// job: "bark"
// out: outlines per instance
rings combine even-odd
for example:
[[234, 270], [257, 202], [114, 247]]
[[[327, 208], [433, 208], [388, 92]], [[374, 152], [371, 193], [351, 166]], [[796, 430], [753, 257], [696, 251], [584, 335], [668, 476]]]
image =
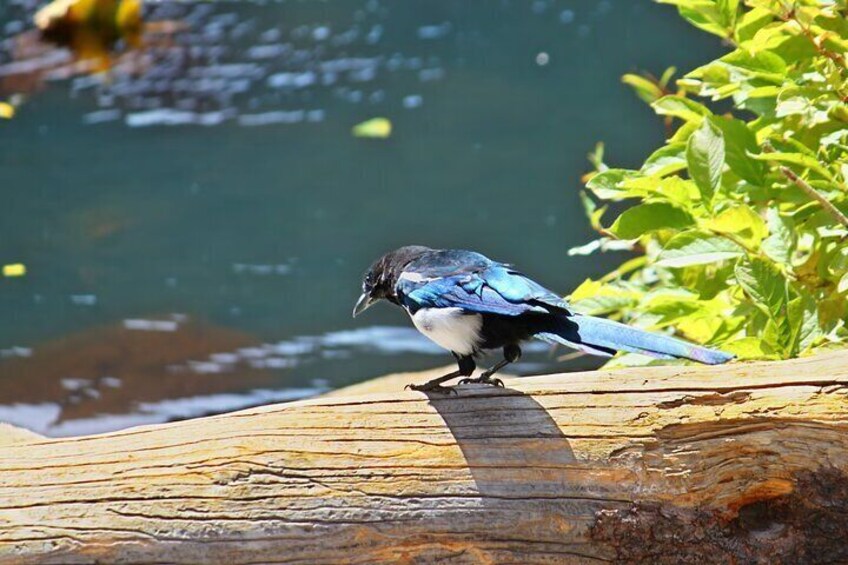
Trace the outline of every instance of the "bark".
[[389, 562], [526, 563], [622, 561], [633, 562], [836, 562], [848, 560], [848, 487], [848, 351], [790, 361], [707, 367], [660, 367], [565, 374], [507, 380], [504, 390], [470, 385], [448, 398], [398, 390], [359, 396], [335, 396], [95, 436], [60, 439], [15, 435], [0, 446], [0, 563], [368, 563]]

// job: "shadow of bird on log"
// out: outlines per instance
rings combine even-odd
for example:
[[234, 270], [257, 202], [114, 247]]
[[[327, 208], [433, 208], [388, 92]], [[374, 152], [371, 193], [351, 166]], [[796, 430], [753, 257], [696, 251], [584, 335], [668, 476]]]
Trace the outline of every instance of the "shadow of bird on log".
[[485, 498], [509, 498], [524, 499], [557, 498], [572, 490], [567, 481], [567, 468], [577, 462], [568, 440], [545, 408], [529, 395], [511, 388], [495, 388], [483, 385], [466, 385], [457, 387], [458, 396], [447, 397], [437, 393], [428, 395], [431, 404], [440, 415], [451, 432], [463, 454], [478, 491]]

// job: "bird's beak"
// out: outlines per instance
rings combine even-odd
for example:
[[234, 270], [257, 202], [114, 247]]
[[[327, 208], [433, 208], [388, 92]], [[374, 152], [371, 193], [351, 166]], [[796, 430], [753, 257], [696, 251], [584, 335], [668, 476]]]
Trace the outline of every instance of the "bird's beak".
[[367, 309], [374, 304], [375, 300], [367, 293], [363, 293], [359, 298], [353, 310], [352, 314], [354, 318], [363, 312]]

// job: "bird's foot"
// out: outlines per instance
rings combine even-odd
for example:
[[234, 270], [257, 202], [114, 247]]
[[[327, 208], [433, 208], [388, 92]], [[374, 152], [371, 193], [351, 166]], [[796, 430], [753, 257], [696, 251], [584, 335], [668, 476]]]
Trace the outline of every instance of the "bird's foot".
[[504, 383], [498, 378], [493, 378], [491, 374], [483, 373], [480, 377], [474, 378], [465, 378], [459, 381], [459, 385], [466, 384], [486, 384], [498, 387], [504, 387]]
[[451, 394], [458, 394], [454, 388], [449, 386], [442, 386], [441, 384], [428, 382], [420, 385], [409, 384], [404, 387], [405, 391], [406, 389], [423, 392], [431, 392], [448, 395]]

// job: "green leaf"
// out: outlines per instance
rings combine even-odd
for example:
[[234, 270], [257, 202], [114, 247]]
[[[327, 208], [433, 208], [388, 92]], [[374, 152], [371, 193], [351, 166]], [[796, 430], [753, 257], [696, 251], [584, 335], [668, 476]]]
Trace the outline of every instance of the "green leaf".
[[755, 8], [752, 10], [744, 12], [739, 19], [735, 29], [737, 41], [741, 43], [753, 38], [757, 31], [773, 21], [774, 17], [771, 11], [761, 8]]
[[848, 105], [840, 105], [833, 105], [828, 111], [827, 117], [832, 120], [848, 123]]
[[746, 49], [738, 49], [724, 56], [720, 60], [726, 64], [757, 73], [760, 78], [770, 78], [780, 81], [787, 70], [786, 62], [779, 56], [769, 51], [762, 51], [754, 53]]
[[688, 140], [686, 155], [688, 168], [690, 176], [695, 182], [698, 187], [705, 202], [710, 203], [720, 186], [722, 170], [725, 162], [725, 144], [721, 130], [715, 126], [708, 120], [704, 120], [701, 126], [692, 135]]
[[699, 317], [710, 316], [714, 317], [718, 308], [714, 302], [700, 300], [698, 294], [677, 288], [672, 288], [655, 291], [646, 295], [640, 303], [641, 309], [653, 320], [650, 326], [661, 327], [678, 323], [685, 319], [693, 319]]
[[657, 266], [679, 268], [694, 265], [713, 263], [730, 259], [735, 259], [744, 255], [744, 249], [734, 242], [724, 237], [698, 230], [690, 230], [677, 235], [668, 242], [658, 256]]
[[[806, 37], [802, 34], [794, 35], [788, 37], [782, 33], [778, 39], [767, 42], [758, 48], [768, 50], [776, 54], [789, 63], [795, 63], [817, 56], [816, 46], [813, 41]], [[750, 44], [756, 44], [760, 34]]]
[[677, 176], [671, 176], [660, 178], [652, 176], [636, 177], [624, 181], [620, 184], [631, 195], [642, 198], [650, 198], [654, 200], [664, 200], [691, 213], [694, 209], [694, 203], [699, 199], [699, 193], [693, 182]]
[[604, 157], [605, 147], [603, 142], [597, 142], [593, 151], [588, 154], [587, 158], [597, 172], [605, 172], [608, 168], [604, 161]]
[[846, 314], [846, 301], [843, 296], [832, 295], [831, 296], [817, 303], [820, 325], [824, 333], [830, 333], [837, 329], [845, 323], [844, 318]]
[[763, 185], [765, 167], [761, 162], [751, 158], [748, 154], [760, 151], [754, 134], [745, 123], [737, 119], [714, 116], [710, 121], [721, 130], [724, 139], [726, 151], [725, 159], [728, 166], [736, 175], [754, 185]]
[[788, 335], [788, 331], [782, 331], [772, 318], [766, 318], [766, 322], [761, 331], [763, 342], [778, 354], [780, 359], [791, 355], [791, 350], [788, 343], [791, 336]]
[[685, 147], [686, 144], [691, 136], [700, 126], [700, 122], [691, 121], [689, 122], [685, 122], [679, 127], [668, 141], [668, 143], [681, 144]]
[[790, 219], [782, 217], [777, 209], [773, 208], [769, 208], [766, 213], [769, 236], [761, 243], [761, 249], [767, 256], [778, 264], [789, 265], [795, 246], [795, 238], [794, 227]]
[[787, 300], [787, 291], [786, 280], [772, 263], [759, 258], [754, 257], [738, 264], [735, 270], [737, 280], [745, 291], [752, 299], [757, 307], [772, 317], [786, 315], [785, 308]]
[[615, 221], [608, 231], [620, 239], [635, 239], [649, 232], [663, 229], [674, 228], [679, 229], [693, 225], [693, 219], [689, 214], [679, 208], [668, 203], [654, 202], [637, 205], [623, 212]]
[[663, 88], [667, 87], [673, 76], [677, 70], [675, 66], [670, 66], [664, 71], [659, 80], [659, 85]]
[[762, 161], [771, 161], [780, 163], [796, 165], [814, 171], [819, 175], [832, 182], [835, 180], [827, 169], [813, 157], [800, 153], [772, 152], [760, 153], [758, 154], [748, 153], [751, 158]]
[[718, 9], [724, 27], [728, 29], [732, 29], [736, 23], [738, 10], [739, 0], [716, 0], [716, 6]]
[[645, 175], [654, 176], [665, 176], [677, 172], [686, 168], [685, 151], [686, 147], [686, 143], [674, 143], [662, 147], [656, 151], [650, 156], [646, 160], [640, 172]]
[[722, 16], [712, 0], [656, 0], [660, 3], [676, 5], [681, 16], [695, 26], [703, 30], [721, 37], [728, 37], [728, 28], [724, 25]]
[[[686, 75], [686, 79], [699, 79], [714, 87], [718, 85], [722, 86], [731, 83], [731, 74], [729, 68], [725, 65], [718, 63], [710, 63], [694, 70]], [[712, 91], [702, 92], [704, 95]]]
[[591, 197], [584, 191], [580, 191], [579, 196], [590, 224], [593, 229], [600, 232], [604, 230], [601, 220], [608, 207], [606, 206], [599, 207]]
[[836, 251], [829, 258], [827, 262], [827, 271], [832, 275], [838, 277], [842, 275], [843, 273], [848, 272], [848, 246], [843, 246], [835, 250]]
[[848, 273], [845, 273], [840, 280], [837, 287], [837, 292], [844, 293], [848, 292]]
[[663, 91], [657, 84], [642, 76], [634, 74], [626, 74], [622, 76], [622, 82], [631, 86], [639, 98], [649, 104], [663, 96]]
[[735, 271], [736, 279], [757, 308], [764, 312], [774, 323], [777, 333], [778, 342], [784, 352], [789, 353], [788, 349], [791, 345], [791, 329], [787, 310], [788, 300], [788, 282], [774, 264], [769, 261], [756, 257], [751, 257], [737, 264]]
[[791, 97], [782, 98], [778, 101], [775, 113], [776, 117], [781, 118], [796, 115], [801, 116], [809, 120], [814, 118], [818, 110], [816, 105], [813, 100], [806, 96], [789, 96]]
[[635, 171], [624, 169], [608, 169], [591, 177], [586, 184], [586, 187], [599, 198], [606, 200], [620, 200], [628, 197], [627, 190], [619, 187], [620, 183], [626, 179], [631, 178], [637, 174]]
[[806, 295], [793, 300], [789, 303], [788, 312], [789, 318], [792, 329], [793, 356], [808, 349], [819, 339], [823, 336], [819, 326], [817, 305], [814, 299], [810, 295]]
[[652, 106], [658, 115], [671, 116], [687, 121], [695, 121], [700, 122], [706, 116], [712, 115], [708, 108], [694, 101], [679, 95], [667, 95], [654, 102]]

